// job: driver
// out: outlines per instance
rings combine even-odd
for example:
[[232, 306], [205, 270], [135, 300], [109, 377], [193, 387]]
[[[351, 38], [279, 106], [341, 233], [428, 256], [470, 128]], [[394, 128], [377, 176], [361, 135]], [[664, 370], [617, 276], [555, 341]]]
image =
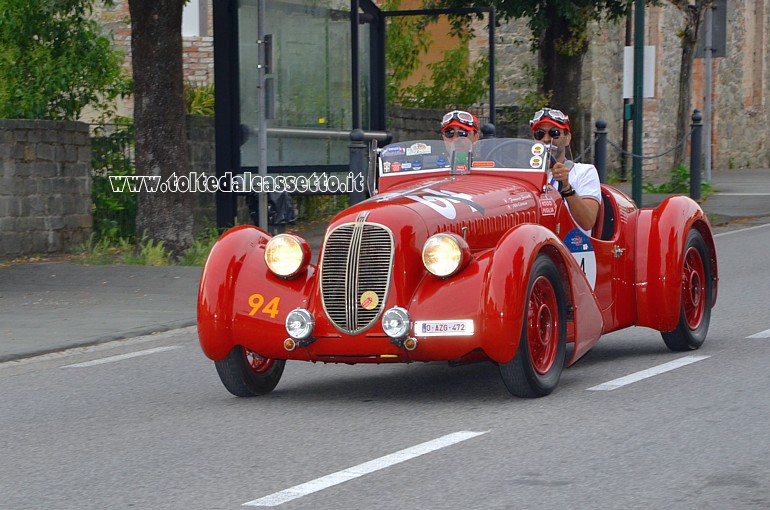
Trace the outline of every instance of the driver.
[[473, 144], [479, 140], [479, 128], [478, 119], [472, 114], [468, 112], [459, 110], [453, 110], [444, 115], [441, 122], [441, 133], [449, 155], [453, 152], [455, 144], [460, 138], [466, 138]]
[[569, 117], [559, 110], [548, 108], [542, 108], [535, 113], [530, 123], [534, 138], [545, 144], [550, 144], [557, 149], [555, 153], [555, 162], [550, 170], [549, 181], [554, 186], [558, 185], [559, 192], [565, 201], [572, 216], [577, 225], [587, 233], [592, 229], [597, 217], [601, 201], [601, 194], [600, 183], [597, 169], [591, 164], [575, 163], [566, 159], [566, 151], [571, 140]]

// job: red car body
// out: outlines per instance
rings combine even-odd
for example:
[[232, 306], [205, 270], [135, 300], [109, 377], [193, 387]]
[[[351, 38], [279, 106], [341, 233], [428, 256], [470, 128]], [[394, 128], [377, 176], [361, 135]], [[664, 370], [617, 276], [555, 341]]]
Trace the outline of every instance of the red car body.
[[[469, 172], [457, 172], [444, 165], [441, 142], [408, 142], [390, 145], [380, 152], [376, 195], [339, 213], [328, 226], [317, 265], [309, 263], [291, 279], [278, 276], [267, 267], [265, 249], [272, 236], [254, 226], [240, 226], [227, 231], [212, 249], [201, 279], [198, 304], [198, 332], [204, 355], [228, 367], [217, 365], [227, 389], [244, 397], [266, 391], [234, 391], [233, 380], [265, 377], [278, 359], [346, 363], [372, 363], [445, 361], [459, 363], [484, 359], [519, 370], [517, 377], [530, 378], [520, 396], [539, 396], [551, 392], [553, 384], [538, 380], [557, 370], [559, 342], [571, 347], [570, 365], [588, 351], [606, 333], [631, 326], [643, 326], [670, 333], [685, 325], [684, 336], [666, 343], [675, 350], [695, 349], [702, 343], [717, 293], [717, 257], [709, 221], [697, 203], [685, 196], [672, 196], [654, 209], [638, 209], [629, 197], [613, 187], [602, 184], [603, 204], [591, 237], [578, 229], [559, 193], [548, 185], [543, 167], [528, 159], [534, 143], [526, 140], [483, 140]], [[437, 277], [426, 270], [421, 255], [425, 242], [437, 233], [450, 233], [468, 245], [462, 268], [450, 277]], [[380, 321], [383, 312], [397, 306], [409, 312], [411, 349], [387, 335]], [[297, 307], [308, 311], [315, 321], [311, 337], [287, 347], [286, 315]], [[514, 361], [517, 355], [531, 358], [523, 369]], [[527, 347], [519, 344], [523, 337], [529, 338]]]

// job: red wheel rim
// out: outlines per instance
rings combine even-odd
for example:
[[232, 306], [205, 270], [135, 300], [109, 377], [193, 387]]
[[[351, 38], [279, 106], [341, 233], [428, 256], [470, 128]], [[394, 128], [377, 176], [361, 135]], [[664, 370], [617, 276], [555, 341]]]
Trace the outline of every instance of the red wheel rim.
[[253, 372], [258, 374], [262, 374], [266, 372], [272, 367], [274, 360], [269, 358], [265, 358], [260, 356], [256, 353], [248, 349], [244, 348], [244, 353], [247, 364]]
[[699, 327], [703, 319], [706, 304], [705, 301], [705, 273], [704, 264], [700, 252], [694, 247], [689, 247], [685, 255], [682, 278], [682, 300], [685, 319], [690, 330], [694, 330]]
[[550, 370], [554, 363], [557, 351], [559, 330], [558, 304], [554, 289], [549, 279], [544, 276], [539, 276], [533, 283], [528, 302], [528, 311], [527, 340], [531, 359], [534, 370], [539, 374], [544, 375]]

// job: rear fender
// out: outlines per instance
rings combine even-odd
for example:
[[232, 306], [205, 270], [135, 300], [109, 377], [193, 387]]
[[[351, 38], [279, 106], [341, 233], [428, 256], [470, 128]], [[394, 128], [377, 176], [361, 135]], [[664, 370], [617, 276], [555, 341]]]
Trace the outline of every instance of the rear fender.
[[638, 325], [652, 328], [661, 331], [670, 331], [676, 328], [679, 320], [681, 303], [681, 275], [685, 245], [690, 228], [696, 228], [702, 235], [707, 247], [712, 270], [713, 305], [716, 301], [718, 274], [714, 239], [708, 219], [703, 211], [695, 201], [685, 196], [672, 196], [665, 200], [655, 209], [640, 210], [637, 226], [636, 287], [638, 310]]
[[[198, 336], [204, 354], [212, 360], [223, 360], [235, 345], [242, 345], [266, 357], [276, 358], [286, 354], [281, 342], [286, 338], [285, 319], [289, 312], [297, 307], [308, 307], [308, 300], [315, 277], [315, 268], [311, 265], [302, 273], [296, 277], [286, 280], [277, 277], [267, 268], [264, 258], [264, 249], [272, 236], [254, 226], [240, 226], [227, 231], [215, 244], [205, 264], [198, 292]], [[249, 345], [257, 339], [253, 337], [255, 331], [259, 333], [259, 351]]]

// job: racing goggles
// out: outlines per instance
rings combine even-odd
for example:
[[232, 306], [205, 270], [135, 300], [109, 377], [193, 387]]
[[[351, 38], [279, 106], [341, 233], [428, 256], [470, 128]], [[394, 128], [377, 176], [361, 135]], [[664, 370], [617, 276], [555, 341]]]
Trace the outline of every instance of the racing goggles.
[[469, 131], [459, 128], [456, 129], [452, 127], [442, 130], [442, 135], [447, 138], [451, 138], [454, 137], [455, 133], [460, 137], [466, 137], [469, 135]]
[[469, 126], [469, 127], [478, 128], [476, 121], [474, 116], [466, 111], [455, 110], [445, 114], [442, 119], [441, 124], [442, 129], [451, 123], [451, 122], [455, 120], [462, 124]]
[[559, 138], [561, 135], [561, 129], [554, 127], [547, 131], [541, 128], [534, 131], [532, 136], [538, 141], [543, 139], [546, 133], [553, 139]]
[[534, 128], [539, 122], [550, 121], [565, 128], [569, 129], [569, 117], [559, 110], [548, 108], [542, 108], [536, 112], [530, 122], [530, 126]]

